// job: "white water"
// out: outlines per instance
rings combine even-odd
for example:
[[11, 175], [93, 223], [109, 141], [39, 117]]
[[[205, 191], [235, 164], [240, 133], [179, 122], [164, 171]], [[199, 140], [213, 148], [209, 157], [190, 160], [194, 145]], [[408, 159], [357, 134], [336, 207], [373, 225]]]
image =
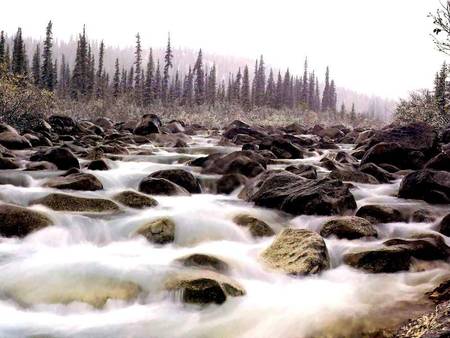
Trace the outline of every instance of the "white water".
[[[416, 232], [433, 231], [435, 223], [392, 223], [378, 226], [380, 237], [375, 240], [326, 240], [333, 268], [317, 276], [294, 278], [266, 269], [258, 257], [274, 238], [254, 240], [247, 231], [231, 222], [234, 216], [243, 212], [256, 216], [271, 225], [276, 232], [286, 226], [318, 230], [327, 217], [301, 216], [292, 218], [272, 210], [256, 208], [232, 196], [203, 194], [187, 197], [157, 197], [159, 207], [140, 210], [127, 209], [122, 213], [111, 216], [91, 217], [80, 214], [55, 212], [40, 206], [32, 207], [48, 213], [56, 225], [32, 234], [24, 239], [1, 239], [0, 247], [0, 337], [78, 337], [231, 338], [296, 338], [307, 337], [323, 331], [349, 336], [359, 328], [370, 327], [388, 323], [393, 317], [404, 318], [414, 310], [413, 306], [425, 292], [437, 285], [450, 271], [450, 266], [442, 261], [426, 271], [389, 274], [369, 274], [354, 270], [342, 264], [342, 255], [349, 249], [364, 246], [375, 246], [391, 236], [407, 236]], [[211, 305], [204, 308], [184, 304], [175, 296], [164, 290], [166, 277], [182, 269], [172, 261], [191, 253], [211, 254], [227, 262], [231, 268], [229, 275], [243, 286], [247, 293], [244, 297], [230, 298], [222, 305]], [[171, 149], [154, 150], [155, 155], [127, 156], [121, 161], [114, 161], [112, 170], [92, 172], [103, 182], [105, 190], [100, 192], [86, 192], [79, 195], [107, 197], [125, 189], [136, 189], [140, 180], [153, 171], [182, 166], [185, 160], [210, 153], [213, 145], [210, 139], [196, 137], [189, 154], [176, 154]], [[424, 206], [420, 202], [401, 200], [393, 196], [398, 189], [399, 182], [379, 185], [357, 184], [353, 192], [359, 206], [371, 203], [383, 203], [399, 207]], [[176, 225], [175, 243], [159, 247], [131, 235], [141, 224], [162, 216], [172, 218]], [[0, 185], [1, 201], [24, 205], [55, 190], [42, 187], [44, 180], [41, 174], [29, 173], [30, 188]], [[130, 282], [141, 288], [137, 298], [132, 300], [109, 299], [103, 307], [95, 307], [84, 302], [72, 300], [120, 293], [123, 285]], [[322, 156], [317, 156], [290, 162], [317, 163]]]

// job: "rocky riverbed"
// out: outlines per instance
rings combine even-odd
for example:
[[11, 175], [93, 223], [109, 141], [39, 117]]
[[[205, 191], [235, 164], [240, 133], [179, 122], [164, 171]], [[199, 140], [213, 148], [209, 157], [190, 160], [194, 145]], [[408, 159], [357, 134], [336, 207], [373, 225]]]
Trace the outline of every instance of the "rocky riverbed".
[[21, 132], [0, 123], [0, 337], [153, 337], [244, 338], [381, 337], [448, 337], [450, 305], [450, 130], [434, 130], [426, 125], [388, 126], [381, 130], [291, 125], [282, 128], [251, 126], [238, 120], [218, 131], [177, 121], [163, 121], [156, 115], [144, 115], [141, 120], [116, 123], [104, 117], [94, 121], [79, 121], [65, 116], [52, 116]]

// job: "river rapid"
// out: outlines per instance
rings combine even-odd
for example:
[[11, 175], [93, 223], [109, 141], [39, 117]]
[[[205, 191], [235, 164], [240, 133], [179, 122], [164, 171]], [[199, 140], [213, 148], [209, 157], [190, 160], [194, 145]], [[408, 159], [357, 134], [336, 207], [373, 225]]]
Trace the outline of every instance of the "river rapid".
[[[216, 195], [208, 192], [220, 176], [199, 174], [199, 168], [187, 166], [186, 161], [210, 154], [218, 150], [232, 152], [241, 148], [218, 146], [218, 137], [193, 136], [188, 148], [157, 148], [144, 144], [129, 154], [110, 162], [112, 169], [105, 171], [81, 170], [94, 174], [103, 184], [104, 189], [96, 192], [69, 192], [79, 196], [110, 198], [120, 191], [137, 188], [140, 181], [154, 171], [172, 168], [183, 168], [196, 174], [201, 180], [204, 193], [176, 197], [155, 196], [159, 206], [140, 210], [123, 207], [120, 213], [100, 215], [54, 211], [41, 205], [30, 206], [49, 215], [55, 225], [33, 233], [24, 238], [1, 238], [0, 246], [0, 338], [67, 337], [113, 338], [118, 337], [185, 338], [251, 338], [360, 337], [361, 332], [369, 332], [401, 322], [430, 306], [422, 297], [449, 275], [450, 265], [440, 260], [424, 267], [418, 262], [407, 272], [372, 274], [351, 268], [342, 262], [343, 254], [354, 248], [375, 246], [390, 238], [405, 237], [418, 232], [433, 232], [437, 223], [393, 223], [377, 225], [378, 238], [350, 240], [331, 238], [325, 239], [331, 261], [331, 269], [314, 276], [293, 277], [271, 270], [261, 262], [260, 253], [271, 244], [275, 237], [253, 238], [247, 229], [236, 225], [232, 220], [236, 215], [246, 213], [264, 221], [277, 233], [286, 226], [317, 231], [328, 217], [316, 216], [292, 216], [270, 209], [259, 208], [238, 198], [238, 190], [230, 195]], [[180, 294], [165, 291], [164, 282], [169, 275], [189, 268], [174, 264], [175, 259], [194, 253], [208, 254], [224, 260], [231, 268], [227, 274], [246, 290], [245, 297], [230, 297], [221, 305], [196, 306], [183, 303]], [[28, 207], [30, 201], [61, 191], [43, 186], [45, 179], [63, 172], [27, 172], [19, 170], [2, 170], [1, 175], [15, 181], [25, 182], [24, 186], [8, 184], [0, 185], [0, 201]], [[400, 180], [387, 184], [354, 184], [352, 191], [359, 207], [368, 204], [384, 204], [398, 208], [434, 207], [423, 202], [396, 198]], [[168, 217], [176, 223], [175, 242], [161, 245], [149, 243], [144, 237], [131, 235], [141, 224], [162, 217]], [[338, 150], [325, 150], [323, 154], [315, 153], [306, 159], [285, 161], [269, 166], [269, 168], [282, 168], [289, 164], [302, 163], [317, 165], [321, 158]], [[138, 297], [128, 300], [128, 283], [140, 286]], [[99, 306], [96, 301], [106, 295], [116, 295]], [[139, 150], [151, 150], [154, 155], [136, 155]], [[349, 151], [353, 146], [340, 144], [339, 149]], [[327, 171], [318, 166], [319, 175]]]

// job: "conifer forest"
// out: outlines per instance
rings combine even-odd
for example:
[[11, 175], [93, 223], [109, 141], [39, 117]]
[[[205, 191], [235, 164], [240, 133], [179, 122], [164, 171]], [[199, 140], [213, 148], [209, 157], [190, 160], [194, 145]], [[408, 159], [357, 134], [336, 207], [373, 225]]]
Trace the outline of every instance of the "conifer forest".
[[450, 338], [450, 39], [450, 0], [381, 0], [253, 1], [223, 0], [123, 1], [7, 0], [0, 8], [0, 338]]

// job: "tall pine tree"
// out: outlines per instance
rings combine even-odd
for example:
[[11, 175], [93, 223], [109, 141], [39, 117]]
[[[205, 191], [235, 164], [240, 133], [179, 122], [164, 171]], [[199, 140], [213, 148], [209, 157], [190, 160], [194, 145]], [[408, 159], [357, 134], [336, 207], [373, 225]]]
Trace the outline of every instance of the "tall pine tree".
[[55, 81], [54, 76], [54, 69], [52, 53], [53, 43], [52, 38], [53, 40], [52, 33], [52, 23], [50, 20], [46, 29], [46, 37], [43, 44], [42, 64], [41, 75], [41, 81], [42, 87], [50, 91], [54, 90]]

